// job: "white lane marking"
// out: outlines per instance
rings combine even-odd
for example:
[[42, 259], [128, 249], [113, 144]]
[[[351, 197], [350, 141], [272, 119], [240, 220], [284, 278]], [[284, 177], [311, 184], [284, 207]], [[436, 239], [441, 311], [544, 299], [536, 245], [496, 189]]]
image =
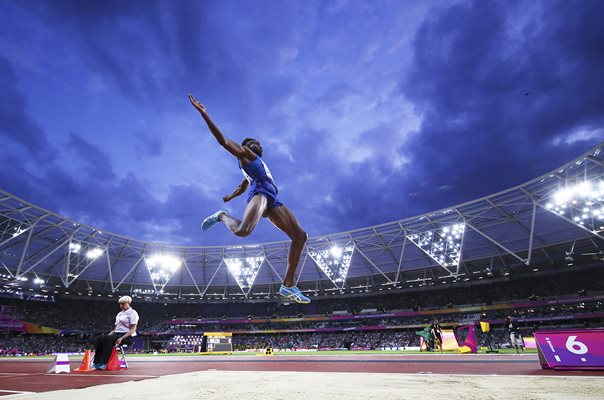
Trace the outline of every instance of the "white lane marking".
[[68, 374], [43, 374], [49, 376], [58, 376], [71, 377], [75, 376], [80, 377], [98, 377], [109, 378], [114, 377], [118, 378], [123, 377], [146, 378], [158, 378], [162, 375], [146, 375], [124, 374], [110, 374], [112, 375], [106, 374], [77, 374], [72, 373]]
[[0, 389], [0, 392], [3, 393], [20, 394], [33, 394], [36, 392], [24, 391], [6, 390]]
[[20, 376], [35, 375], [39, 375], [36, 373], [22, 373], [4, 372], [0, 372], [0, 375], [13, 376]]

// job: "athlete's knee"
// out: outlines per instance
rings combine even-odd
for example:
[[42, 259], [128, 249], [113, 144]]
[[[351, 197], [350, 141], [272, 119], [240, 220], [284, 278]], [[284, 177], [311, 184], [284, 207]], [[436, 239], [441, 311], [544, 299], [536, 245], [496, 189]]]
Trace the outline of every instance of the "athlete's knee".
[[298, 230], [297, 230], [292, 239], [292, 241], [302, 245], [307, 241], [308, 236], [306, 232], [304, 230], [300, 229]]
[[254, 227], [247, 225], [241, 225], [234, 230], [235, 235], [239, 236], [240, 237], [245, 237], [249, 236], [252, 232], [254, 228]]

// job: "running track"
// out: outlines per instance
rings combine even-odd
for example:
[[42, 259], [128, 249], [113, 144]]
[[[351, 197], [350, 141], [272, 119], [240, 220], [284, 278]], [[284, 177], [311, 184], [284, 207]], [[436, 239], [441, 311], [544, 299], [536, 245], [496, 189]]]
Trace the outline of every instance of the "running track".
[[[28, 392], [40, 392], [64, 389], [82, 388], [96, 385], [156, 378], [163, 375], [212, 370], [239, 371], [282, 371], [323, 372], [403, 373], [493, 375], [573, 376], [604, 376], [604, 371], [557, 371], [541, 369], [536, 354], [516, 355], [438, 355], [434, 354], [418, 355], [317, 355], [306, 356], [286, 355], [271, 356], [241, 355], [232, 356], [140, 357], [129, 357], [129, 370], [113, 371], [95, 371], [86, 373], [54, 374], [45, 374], [51, 364], [51, 360], [9, 358], [0, 360], [0, 396]], [[80, 365], [74, 360], [71, 364], [72, 371]]]

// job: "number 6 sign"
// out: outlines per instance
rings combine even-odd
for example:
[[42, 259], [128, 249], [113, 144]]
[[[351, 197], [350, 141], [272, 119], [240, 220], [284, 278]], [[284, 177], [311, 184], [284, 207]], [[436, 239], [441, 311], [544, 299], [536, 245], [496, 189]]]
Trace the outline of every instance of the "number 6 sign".
[[534, 335], [536, 340], [540, 362], [543, 368], [566, 369], [604, 369], [604, 328], [596, 329], [560, 330], [536, 331]]
[[566, 347], [569, 352], [576, 354], [581, 354], [579, 355], [585, 354], [589, 351], [588, 350], [587, 346], [583, 343], [576, 340], [577, 336], [576, 335], [574, 336], [569, 336], [566, 342]]

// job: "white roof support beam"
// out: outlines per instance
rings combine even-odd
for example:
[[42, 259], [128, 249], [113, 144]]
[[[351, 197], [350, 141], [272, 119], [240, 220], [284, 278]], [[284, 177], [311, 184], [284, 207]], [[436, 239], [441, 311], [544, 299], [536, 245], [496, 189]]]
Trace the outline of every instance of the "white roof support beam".
[[189, 275], [197, 291], [200, 296], [202, 295], [202, 291], [200, 290], [198, 285], [186, 261], [187, 260], [183, 260], [183, 264]]
[[533, 200], [532, 214], [531, 219], [531, 225], [530, 229], [529, 246], [527, 260], [527, 265], [530, 265], [532, 258], [533, 247], [533, 243], [535, 227], [536, 213], [537, 208], [537, 203]]
[[397, 283], [399, 280], [400, 271], [401, 269], [404, 256], [404, 254], [407, 242], [407, 238], [406, 235], [405, 235], [403, 244], [401, 250], [400, 257], [398, 261], [398, 264], [395, 276], [394, 282]]
[[300, 279], [306, 263], [308, 256], [308, 249], [305, 245], [304, 252], [304, 256], [303, 261], [301, 265], [296, 278], [295, 285], [297, 286]]
[[514, 257], [520, 261], [528, 265], [528, 260], [524, 259], [497, 241], [481, 231], [470, 223], [466, 222], [466, 226], [470, 227], [470, 228], [483, 237], [500, 248]]
[[[273, 273], [278, 277], [280, 281], [283, 281], [283, 279], [277, 271], [269, 260], [268, 257], [265, 257], [264, 260], [269, 266]], [[274, 283], [273, 281], [272, 283]]]
[[365, 260], [383, 276], [389, 283], [393, 283], [393, 282], [377, 265], [359, 248], [355, 246], [356, 250], [362, 255]]
[[133, 271], [137, 268], [141, 261], [143, 261], [144, 257], [144, 250], [143, 253], [134, 264], [130, 269], [119, 282], [118, 285], [113, 288], [113, 292], [115, 293], [122, 284], [132, 272]]
[[50, 214], [45, 214], [34, 222], [29, 229], [28, 236], [19, 261], [17, 269], [16, 276], [21, 276], [20, 272], [31, 241], [35, 228], [40, 221], [48, 216]]
[[[218, 266], [214, 272], [211, 278], [207, 284], [205, 288], [202, 293], [202, 296], [204, 296], [209, 288], [215, 277], [220, 269], [223, 265], [224, 263], [224, 259], [223, 259]], [[226, 289], [226, 284], [225, 286], [225, 291]]]

